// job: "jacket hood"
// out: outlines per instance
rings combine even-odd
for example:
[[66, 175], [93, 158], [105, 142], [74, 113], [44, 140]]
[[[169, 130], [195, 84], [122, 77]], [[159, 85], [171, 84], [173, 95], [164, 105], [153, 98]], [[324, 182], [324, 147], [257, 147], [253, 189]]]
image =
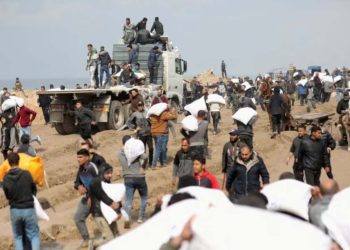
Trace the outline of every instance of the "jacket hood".
[[241, 165], [245, 166], [247, 169], [248, 172], [253, 166], [259, 162], [259, 160], [258, 156], [256, 152], [253, 152], [253, 153], [250, 160], [246, 162], [243, 161], [241, 157], [238, 157], [237, 162], [238, 163]]
[[12, 182], [17, 182], [23, 173], [23, 171], [18, 168], [13, 168], [15, 169], [10, 169], [6, 176], [7, 180], [11, 181]]

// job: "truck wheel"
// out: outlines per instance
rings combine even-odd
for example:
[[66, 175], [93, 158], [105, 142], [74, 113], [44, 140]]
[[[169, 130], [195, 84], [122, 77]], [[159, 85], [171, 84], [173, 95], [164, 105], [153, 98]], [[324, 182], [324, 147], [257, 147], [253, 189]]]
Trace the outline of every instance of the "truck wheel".
[[119, 101], [112, 101], [110, 106], [108, 124], [107, 123], [108, 129], [119, 129], [122, 125], [123, 127], [124, 123], [125, 119], [122, 105]]
[[54, 127], [59, 134], [61, 135], [65, 135], [68, 134], [64, 131], [63, 127], [63, 123], [54, 123]]

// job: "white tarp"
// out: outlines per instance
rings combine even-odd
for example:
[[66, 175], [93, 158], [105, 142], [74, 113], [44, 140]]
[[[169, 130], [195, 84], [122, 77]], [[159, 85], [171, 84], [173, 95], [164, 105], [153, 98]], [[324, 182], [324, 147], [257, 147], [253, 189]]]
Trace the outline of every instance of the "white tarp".
[[328, 231], [328, 234], [345, 250], [350, 250], [350, 188], [348, 187], [335, 195], [332, 199], [327, 210], [322, 214], [322, 220]]
[[267, 185], [263, 187], [261, 191], [268, 199], [268, 203], [267, 208], [271, 210], [279, 210], [293, 213], [305, 219], [305, 220], [309, 220], [308, 211], [308, 207], [311, 195], [312, 186], [296, 180], [288, 179], [286, 180], [281, 180]]
[[213, 103], [217, 103], [225, 105], [226, 104], [225, 100], [221, 95], [215, 94], [209, 94], [207, 100], [205, 101], [209, 104]]
[[142, 250], [157, 250], [172, 237], [177, 236], [181, 233], [183, 227], [192, 215], [199, 213], [208, 208], [204, 204], [194, 199], [190, 199], [175, 204], [163, 210], [136, 228], [122, 235], [100, 247], [99, 250], [131, 249], [140, 249], [142, 246]]
[[198, 111], [203, 110], [207, 112], [208, 111], [207, 108], [205, 101], [204, 96], [197, 100], [196, 100], [189, 104], [184, 107], [185, 110], [189, 112], [196, 117], [197, 117]]
[[232, 118], [241, 122], [247, 125], [250, 120], [255, 116], [257, 115], [257, 112], [253, 109], [249, 107], [243, 107], [245, 108], [240, 108], [232, 117]]
[[245, 81], [247, 82], [244, 82], [240, 85], [243, 86], [244, 90], [245, 91], [250, 90], [248, 89], [252, 88], [252, 86], [249, 82]]
[[188, 115], [190, 116], [186, 116], [181, 122], [183, 130], [184, 129], [188, 131], [198, 131], [198, 121], [196, 117], [192, 115]]
[[126, 156], [128, 163], [128, 165], [131, 165], [132, 162], [136, 160], [139, 156], [145, 153], [145, 147], [142, 141], [138, 139], [132, 138], [131, 138], [125, 143], [124, 148], [125, 156]]
[[307, 84], [308, 80], [307, 79], [303, 79], [301, 80], [296, 84], [299, 85], [305, 86]]
[[3, 102], [1, 107], [2, 111], [5, 111], [12, 108], [15, 108], [17, 105], [16, 101], [13, 99], [8, 99]]
[[34, 206], [36, 213], [37, 217], [40, 219], [48, 221], [50, 220], [48, 215], [47, 214], [41, 206], [41, 205], [38, 200], [35, 196], [33, 196], [34, 200]]
[[152, 115], [159, 116], [168, 108], [168, 104], [166, 103], [158, 103], [152, 106], [151, 107], [148, 111], [146, 116], [147, 118], [151, 116]]
[[[125, 185], [123, 184], [113, 184], [102, 182], [102, 188], [109, 198], [110, 198], [114, 201], [118, 202], [122, 200], [125, 194]], [[101, 201], [100, 200], [100, 205], [102, 214], [109, 224], [110, 224], [117, 219], [118, 215], [112, 208]], [[129, 222], [129, 218], [126, 212], [122, 209], [122, 214], [125, 220]]]
[[321, 231], [312, 225], [308, 223], [283, 214], [275, 213], [260, 209], [243, 206], [235, 206], [227, 209], [212, 207], [195, 217], [192, 223], [192, 230], [194, 234], [192, 239], [187, 247], [180, 249], [193, 250], [203, 249], [208, 250], [241, 250], [264, 249], [275, 250], [330, 250], [332, 242], [330, 238]]

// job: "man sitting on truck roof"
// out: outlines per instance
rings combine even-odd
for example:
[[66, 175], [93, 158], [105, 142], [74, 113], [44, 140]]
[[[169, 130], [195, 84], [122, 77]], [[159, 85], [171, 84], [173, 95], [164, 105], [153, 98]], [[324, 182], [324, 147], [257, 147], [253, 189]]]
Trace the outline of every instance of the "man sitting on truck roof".
[[154, 33], [160, 36], [162, 36], [164, 33], [163, 24], [159, 21], [159, 17], [155, 17], [155, 20], [151, 28], [150, 32], [152, 33], [153, 30], [156, 32]]

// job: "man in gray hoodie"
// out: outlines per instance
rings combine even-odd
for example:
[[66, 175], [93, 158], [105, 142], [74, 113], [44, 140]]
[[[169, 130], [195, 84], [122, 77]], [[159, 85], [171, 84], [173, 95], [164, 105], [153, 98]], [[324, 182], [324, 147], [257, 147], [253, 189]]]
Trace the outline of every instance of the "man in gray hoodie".
[[138, 139], [139, 139], [144, 143], [145, 147], [148, 146], [149, 154], [148, 158], [149, 160], [149, 165], [153, 164], [152, 163], [153, 157], [153, 145], [151, 133], [151, 129], [150, 122], [148, 118], [146, 118], [147, 113], [144, 108], [144, 102], [140, 100], [137, 104], [137, 111], [133, 112], [129, 118], [127, 122], [127, 125], [129, 129], [134, 129], [137, 134]]
[[[122, 173], [126, 189], [126, 197], [125, 210], [131, 218], [131, 211], [135, 190], [137, 190], [141, 198], [141, 202], [140, 206], [139, 217], [137, 221], [138, 223], [142, 223], [144, 219], [147, 202], [148, 196], [148, 189], [145, 176], [145, 172], [143, 167], [143, 163], [147, 156], [144, 154], [139, 157], [129, 165], [123, 148], [118, 154], [118, 158], [120, 163], [122, 167]], [[123, 146], [131, 138], [128, 134], [122, 138]], [[126, 223], [124, 227], [128, 227], [130, 226]]]

